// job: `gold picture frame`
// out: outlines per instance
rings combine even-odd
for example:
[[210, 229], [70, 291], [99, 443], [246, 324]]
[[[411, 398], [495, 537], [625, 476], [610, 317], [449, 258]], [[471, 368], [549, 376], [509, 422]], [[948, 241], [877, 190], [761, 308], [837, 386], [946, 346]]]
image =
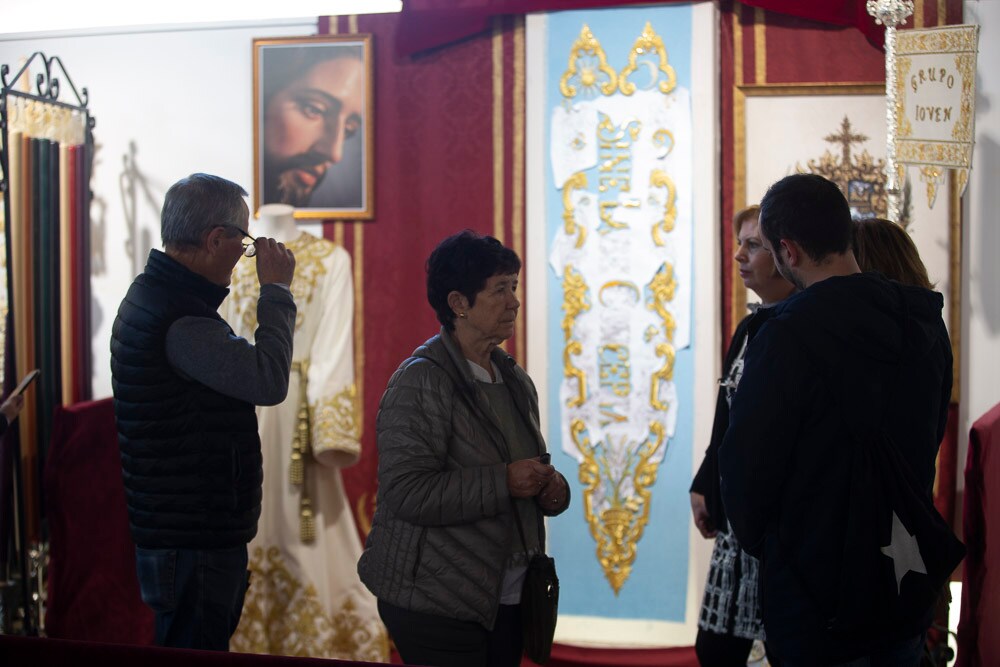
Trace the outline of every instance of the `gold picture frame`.
[[253, 40], [253, 95], [254, 211], [264, 204], [283, 203], [294, 206], [296, 219], [365, 220], [374, 218], [374, 134], [372, 36], [368, 34], [352, 34], [281, 38], [259, 38]]

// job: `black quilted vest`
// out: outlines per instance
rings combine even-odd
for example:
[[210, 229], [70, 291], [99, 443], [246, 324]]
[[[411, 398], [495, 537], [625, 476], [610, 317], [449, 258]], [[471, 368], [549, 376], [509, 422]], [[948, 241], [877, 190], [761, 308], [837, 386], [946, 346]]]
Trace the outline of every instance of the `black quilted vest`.
[[135, 279], [121, 304], [112, 330], [111, 349], [112, 388], [131, 533], [136, 545], [145, 548], [177, 548], [210, 549], [246, 545], [256, 533], [261, 504], [262, 460], [254, 405], [224, 395], [196, 381], [185, 379], [173, 370], [167, 360], [165, 346], [167, 329], [179, 318], [193, 316], [221, 319], [216, 311], [229, 291], [194, 273], [158, 250], [152, 250], [144, 272]]

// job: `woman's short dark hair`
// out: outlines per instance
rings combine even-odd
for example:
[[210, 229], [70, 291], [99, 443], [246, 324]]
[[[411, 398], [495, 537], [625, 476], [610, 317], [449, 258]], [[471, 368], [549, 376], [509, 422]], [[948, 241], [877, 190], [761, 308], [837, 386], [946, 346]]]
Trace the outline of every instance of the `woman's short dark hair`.
[[521, 267], [521, 261], [516, 253], [491, 236], [484, 236], [468, 229], [442, 240], [432, 252], [426, 263], [428, 301], [434, 310], [440, 323], [449, 331], [454, 331], [455, 314], [448, 304], [448, 295], [453, 291], [458, 291], [468, 299], [470, 306], [474, 305], [476, 296], [485, 286], [488, 279], [496, 275], [508, 275], [518, 273]]

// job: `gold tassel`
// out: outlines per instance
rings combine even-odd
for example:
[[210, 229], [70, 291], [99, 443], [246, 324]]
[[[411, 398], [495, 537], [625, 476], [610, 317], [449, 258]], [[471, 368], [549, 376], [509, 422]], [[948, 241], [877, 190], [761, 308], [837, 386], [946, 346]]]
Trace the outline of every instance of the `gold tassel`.
[[292, 444], [291, 458], [289, 470], [289, 481], [291, 485], [296, 486], [302, 485], [304, 480], [304, 462], [298, 440], [298, 436], [294, 436]]
[[312, 543], [315, 539], [315, 519], [309, 498], [303, 497], [300, 504], [300, 538], [302, 542], [307, 544]]
[[300, 486], [300, 540], [307, 544], [314, 542], [316, 532], [315, 517], [305, 482], [305, 467], [308, 459], [312, 457], [310, 418], [307, 389], [308, 361], [293, 363], [292, 370], [299, 373], [300, 381], [297, 419], [292, 440], [292, 449], [289, 473], [291, 485]]
[[298, 443], [298, 449], [302, 456], [311, 456], [312, 451], [311, 442], [310, 415], [308, 405], [303, 400], [303, 404], [299, 409], [297, 417], [296, 435], [294, 436]]

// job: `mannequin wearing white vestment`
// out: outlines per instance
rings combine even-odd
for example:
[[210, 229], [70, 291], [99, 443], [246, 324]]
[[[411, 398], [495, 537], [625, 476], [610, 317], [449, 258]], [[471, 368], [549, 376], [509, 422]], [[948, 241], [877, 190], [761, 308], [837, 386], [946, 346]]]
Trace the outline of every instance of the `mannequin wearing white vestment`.
[[[349, 253], [332, 242], [298, 230], [291, 207], [280, 203], [261, 206], [259, 221], [251, 220], [250, 233], [282, 241], [295, 255], [296, 265], [291, 289], [298, 309], [293, 344], [293, 363], [287, 398], [281, 405], [257, 408], [264, 471], [262, 511], [256, 536], [249, 545], [249, 568], [252, 574], [240, 623], [229, 644], [232, 651], [378, 662], [388, 660], [388, 640], [372, 595], [361, 583], [355, 570], [362, 548], [341, 479], [340, 468], [356, 463], [360, 455], [360, 426], [356, 419], [358, 398], [354, 382], [353, 345], [353, 289]], [[242, 258], [234, 270], [231, 291], [219, 312], [239, 335], [252, 341], [256, 325], [256, 301], [259, 289], [254, 258]]]

